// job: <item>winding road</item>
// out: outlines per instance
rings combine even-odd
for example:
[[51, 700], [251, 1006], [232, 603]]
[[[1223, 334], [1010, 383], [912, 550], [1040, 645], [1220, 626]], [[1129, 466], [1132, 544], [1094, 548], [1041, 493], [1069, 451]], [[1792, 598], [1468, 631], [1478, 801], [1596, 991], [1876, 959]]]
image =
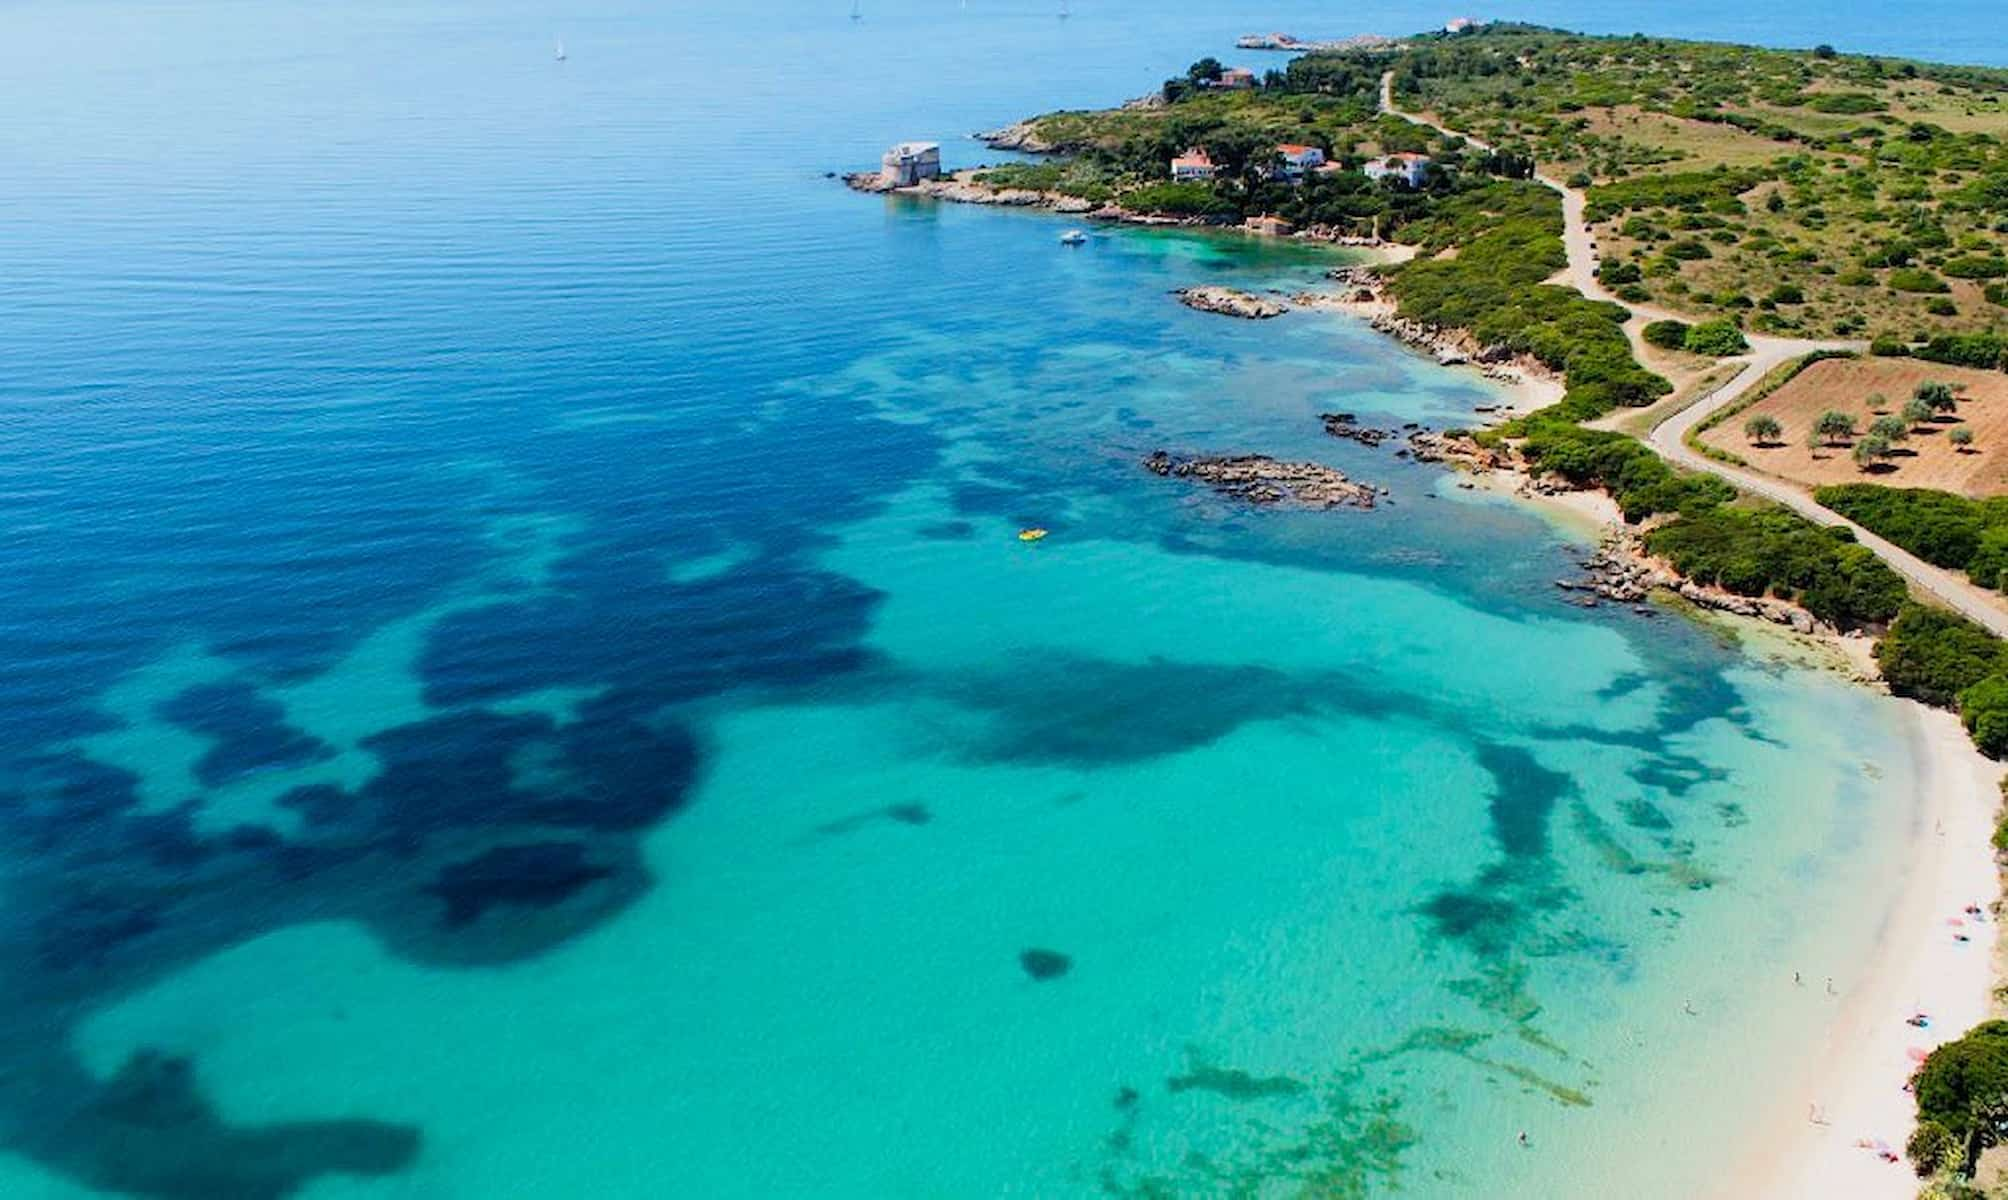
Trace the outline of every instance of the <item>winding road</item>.
[[[1687, 434], [1714, 413], [1735, 402], [1779, 366], [1814, 351], [1828, 349], [1861, 352], [1867, 345], [1861, 342], [1789, 339], [1749, 334], [1750, 353], [1723, 361], [1743, 363], [1742, 369], [1723, 385], [1660, 421], [1648, 432], [1647, 443], [1665, 459], [1685, 468], [1714, 474], [1740, 489], [1779, 504], [1820, 525], [1848, 527], [1856, 539], [1922, 591], [2003, 638], [2008, 638], [2008, 609], [1995, 593], [1975, 586], [1959, 574], [1931, 564], [1814, 501], [1808, 490], [1784, 480], [1707, 458], [1686, 445]], [[1642, 335], [1645, 325], [1661, 319], [1692, 319], [1658, 306], [1620, 302], [1597, 278], [1598, 262], [1594, 237], [1586, 219], [1586, 193], [1538, 171], [1534, 180], [1557, 192], [1562, 199], [1567, 266], [1549, 282], [1569, 285], [1591, 299], [1620, 304], [1632, 314], [1623, 327], [1637, 357], [1642, 363], [1651, 357]], [[1381, 78], [1380, 110], [1489, 152], [1490, 143], [1397, 107], [1393, 95], [1393, 71]]]

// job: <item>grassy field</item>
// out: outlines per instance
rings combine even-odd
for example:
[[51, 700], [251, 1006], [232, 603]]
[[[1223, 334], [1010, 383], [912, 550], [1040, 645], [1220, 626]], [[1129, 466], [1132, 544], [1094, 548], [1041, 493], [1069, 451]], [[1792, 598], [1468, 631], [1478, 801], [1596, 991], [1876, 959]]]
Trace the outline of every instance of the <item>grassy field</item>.
[[[1702, 444], [1736, 455], [1758, 469], [1810, 486], [1869, 481], [1896, 487], [1925, 487], [1977, 497], [2008, 491], [2008, 374], [1943, 366], [1906, 359], [1833, 359], [1812, 364], [1788, 383], [1732, 419], [1700, 435]], [[1866, 429], [1875, 416], [1900, 411], [1920, 383], [1943, 382], [1953, 385], [1959, 398], [1956, 413], [1914, 431], [1884, 468], [1864, 472], [1850, 456], [1851, 442], [1813, 450], [1806, 438], [1820, 413], [1837, 409], [1855, 417], [1858, 431]], [[1746, 420], [1762, 415], [1777, 419], [1784, 431], [1777, 445], [1753, 446], [1742, 431]], [[1966, 453], [1955, 449], [1946, 433], [1962, 423], [1973, 430], [1974, 442]]]

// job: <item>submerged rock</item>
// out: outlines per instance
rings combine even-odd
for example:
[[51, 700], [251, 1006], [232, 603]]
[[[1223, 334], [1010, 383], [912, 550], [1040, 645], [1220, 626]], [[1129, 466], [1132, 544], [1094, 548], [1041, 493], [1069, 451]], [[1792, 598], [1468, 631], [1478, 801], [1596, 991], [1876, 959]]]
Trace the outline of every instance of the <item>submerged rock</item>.
[[1167, 1089], [1174, 1093], [1190, 1090], [1204, 1090], [1235, 1100], [1247, 1100], [1294, 1096], [1309, 1090], [1305, 1082], [1283, 1075], [1257, 1077], [1243, 1070], [1196, 1064], [1188, 1073], [1166, 1079]]
[[1175, 457], [1160, 449], [1144, 460], [1143, 466], [1158, 476], [1192, 478], [1209, 484], [1218, 492], [1262, 506], [1287, 502], [1322, 508], [1349, 506], [1370, 509], [1375, 506], [1376, 488], [1349, 480], [1343, 473], [1320, 464], [1283, 462], [1262, 455]]
[[1071, 958], [1065, 954], [1047, 949], [1031, 948], [1021, 952], [1019, 956], [1021, 967], [1035, 981], [1047, 981], [1064, 975], [1071, 969]]

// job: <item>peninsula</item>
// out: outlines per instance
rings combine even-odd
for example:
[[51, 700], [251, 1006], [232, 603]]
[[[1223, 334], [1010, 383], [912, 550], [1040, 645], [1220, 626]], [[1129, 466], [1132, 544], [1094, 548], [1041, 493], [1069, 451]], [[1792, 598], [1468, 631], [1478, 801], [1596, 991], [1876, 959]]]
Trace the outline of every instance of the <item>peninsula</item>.
[[[1333, 304], [1376, 304], [1411, 340], [1460, 338], [1481, 358], [1526, 358], [1561, 381], [1561, 398], [1463, 440], [1531, 479], [1608, 494], [1649, 571], [1621, 565], [1617, 575], [1795, 607], [1821, 626], [1875, 638], [1874, 660], [1891, 692], [1958, 714], [1931, 716], [1940, 756], [1923, 810], [1959, 845], [1924, 853], [1902, 920], [1920, 922], [1962, 890], [1998, 895], [1987, 845], [1995, 771], [1944, 737], [1958, 728], [1991, 758], [2008, 747], [2008, 429], [1991, 409], [2008, 373], [2008, 71], [1856, 55], [1463, 23], [1453, 30], [1311, 51], [1258, 78], [1205, 58], [1143, 98], [1109, 110], [1047, 112], [985, 136], [992, 146], [1040, 156], [907, 187], [945, 199], [1042, 207], [1107, 220], [1223, 226], [1308, 240], [1403, 246], [1399, 261], [1348, 271]], [[1919, 1176], [1962, 1188], [1999, 1135], [2008, 1086], [1974, 1085], [1975, 1072], [2008, 1080], [2008, 1025], [1976, 1024], [1987, 1013], [1985, 958], [1944, 960], [1908, 944], [1891, 948], [1879, 999], [1930, 986], [1941, 1013], [1922, 1064], [1892, 1061], [1891, 1033], [1850, 1012], [1859, 1041], [1839, 1048], [1826, 1081], [1850, 1120], [1902, 1123], [1905, 1154]], [[1774, 1194], [1857, 1186], [1846, 1145], [1802, 1145], [1781, 1133], [1795, 1160], [1766, 1171]], [[1919, 1112], [1899, 1091], [1914, 1070]], [[1905, 1194], [1885, 1181], [1860, 1194]]]

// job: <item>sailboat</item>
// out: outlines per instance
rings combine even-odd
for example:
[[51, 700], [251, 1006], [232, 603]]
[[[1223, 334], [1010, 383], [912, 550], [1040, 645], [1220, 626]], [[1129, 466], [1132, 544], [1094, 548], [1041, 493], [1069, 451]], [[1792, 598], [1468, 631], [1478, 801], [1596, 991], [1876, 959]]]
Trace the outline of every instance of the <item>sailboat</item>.
[[1068, 0], [1061, 0], [1058, 18], [1063, 21], [1067, 20], [1070, 15], [1068, 4]]
[[850, 19], [855, 22], [862, 20], [861, 0], [853, 0], [853, 4], [850, 13]]
[[555, 60], [561, 62], [567, 60], [567, 53], [563, 42], [561, 39], [556, 42], [555, 49]]

